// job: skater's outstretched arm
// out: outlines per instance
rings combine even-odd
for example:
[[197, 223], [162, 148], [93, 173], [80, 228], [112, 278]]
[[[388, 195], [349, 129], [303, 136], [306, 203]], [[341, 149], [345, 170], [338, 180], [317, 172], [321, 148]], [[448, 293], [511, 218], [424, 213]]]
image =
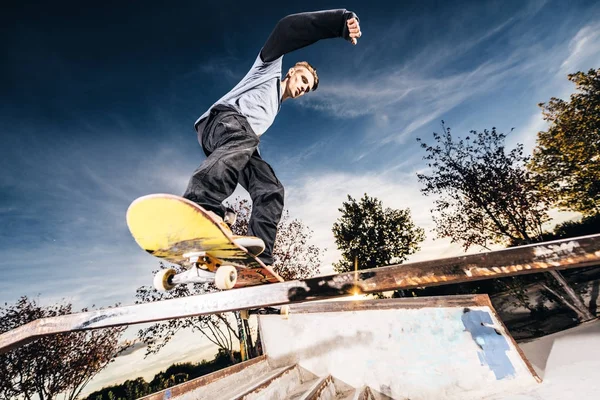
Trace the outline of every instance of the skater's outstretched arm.
[[292, 51], [305, 47], [322, 39], [341, 37], [355, 44], [361, 34], [358, 17], [352, 12], [343, 9], [293, 14], [285, 17], [278, 22], [261, 51], [260, 55], [263, 62], [270, 62]]

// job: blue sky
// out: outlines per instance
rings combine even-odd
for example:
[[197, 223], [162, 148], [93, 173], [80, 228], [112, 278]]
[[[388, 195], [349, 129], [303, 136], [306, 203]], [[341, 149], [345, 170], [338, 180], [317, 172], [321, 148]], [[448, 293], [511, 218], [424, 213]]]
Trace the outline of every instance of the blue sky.
[[[137, 248], [124, 223], [127, 205], [138, 196], [157, 192], [182, 193], [192, 172], [204, 158], [193, 131], [193, 122], [246, 73], [277, 20], [289, 13], [344, 7], [359, 14], [363, 35], [356, 47], [340, 39], [325, 40], [284, 57], [284, 69], [303, 59], [316, 66], [320, 77], [319, 90], [300, 99], [285, 102], [274, 124], [261, 139], [261, 154], [271, 164], [286, 188], [286, 208], [314, 231], [313, 242], [326, 249], [323, 272], [331, 272], [329, 265], [338, 258], [330, 229], [347, 194], [359, 197], [365, 192], [381, 199], [386, 207], [410, 208], [416, 224], [426, 229], [427, 239], [413, 261], [461, 254], [458, 247], [434, 238], [430, 213], [432, 200], [421, 195], [415, 173], [426, 168], [416, 138], [430, 140], [443, 118], [456, 134], [494, 127], [509, 134], [509, 144], [523, 143], [530, 152], [537, 132], [545, 127], [537, 104], [554, 96], [567, 98], [573, 89], [566, 74], [600, 67], [600, 7], [595, 1], [434, 1], [262, 2], [260, 7], [250, 2], [223, 1], [210, 5], [195, 1], [127, 3], [121, 2], [65, 2], [36, 4], [24, 2], [3, 10], [0, 115], [0, 255], [0, 302], [14, 302], [22, 295], [37, 297], [45, 304], [65, 298], [79, 307], [133, 302], [136, 287], [150, 283], [157, 261]], [[555, 223], [575, 215], [554, 212]]]

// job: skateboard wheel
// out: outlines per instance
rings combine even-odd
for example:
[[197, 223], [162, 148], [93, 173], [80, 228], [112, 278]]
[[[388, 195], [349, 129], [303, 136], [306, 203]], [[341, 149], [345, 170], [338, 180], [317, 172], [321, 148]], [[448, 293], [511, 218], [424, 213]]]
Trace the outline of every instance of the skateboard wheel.
[[250, 319], [249, 318], [249, 310], [245, 309], [247, 310], [240, 310], [240, 315], [241, 319], [246, 320]]
[[171, 291], [176, 285], [171, 282], [172, 278], [177, 272], [173, 269], [161, 269], [154, 277], [153, 284], [156, 289], [161, 292]]
[[217, 269], [215, 276], [215, 284], [218, 289], [225, 290], [230, 289], [234, 287], [237, 281], [237, 271], [235, 267], [226, 265], [228, 266], [222, 266]]

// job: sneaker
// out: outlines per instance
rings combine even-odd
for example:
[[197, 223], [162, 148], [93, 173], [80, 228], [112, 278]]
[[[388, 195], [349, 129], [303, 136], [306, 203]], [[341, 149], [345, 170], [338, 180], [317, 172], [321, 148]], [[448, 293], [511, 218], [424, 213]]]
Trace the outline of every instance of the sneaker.
[[263, 240], [257, 237], [251, 236], [233, 236], [233, 242], [243, 247], [251, 254], [257, 256], [263, 252], [265, 248], [265, 245]]
[[227, 208], [225, 212], [225, 218], [222, 218], [212, 211], [207, 211], [217, 222], [218, 220], [219, 225], [231, 235], [232, 235], [233, 242], [245, 248], [251, 255], [257, 256], [263, 252], [265, 248], [265, 245], [263, 240], [257, 237], [251, 236], [243, 236], [233, 235], [231, 228], [235, 221], [237, 215], [231, 208]]

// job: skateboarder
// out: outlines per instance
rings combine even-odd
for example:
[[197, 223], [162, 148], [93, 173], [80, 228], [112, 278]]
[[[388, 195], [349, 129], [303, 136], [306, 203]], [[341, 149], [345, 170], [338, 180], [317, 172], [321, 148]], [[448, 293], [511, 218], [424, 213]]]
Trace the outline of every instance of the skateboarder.
[[207, 158], [194, 173], [183, 196], [223, 218], [222, 202], [233, 193], [238, 183], [249, 192], [253, 205], [247, 234], [262, 239], [265, 249], [259, 258], [267, 265], [273, 265], [272, 252], [278, 224], [283, 210], [284, 189], [270, 165], [262, 159], [258, 151], [260, 137], [272, 124], [284, 100], [297, 98], [318, 88], [319, 80], [316, 70], [308, 62], [299, 62], [289, 69], [282, 80], [282, 61], [283, 55], [314, 43], [322, 39], [341, 37], [355, 44], [361, 36], [358, 17], [352, 12], [342, 9], [289, 15], [278, 22], [246, 76], [228, 93], [211, 106], [195, 123], [198, 139]]

